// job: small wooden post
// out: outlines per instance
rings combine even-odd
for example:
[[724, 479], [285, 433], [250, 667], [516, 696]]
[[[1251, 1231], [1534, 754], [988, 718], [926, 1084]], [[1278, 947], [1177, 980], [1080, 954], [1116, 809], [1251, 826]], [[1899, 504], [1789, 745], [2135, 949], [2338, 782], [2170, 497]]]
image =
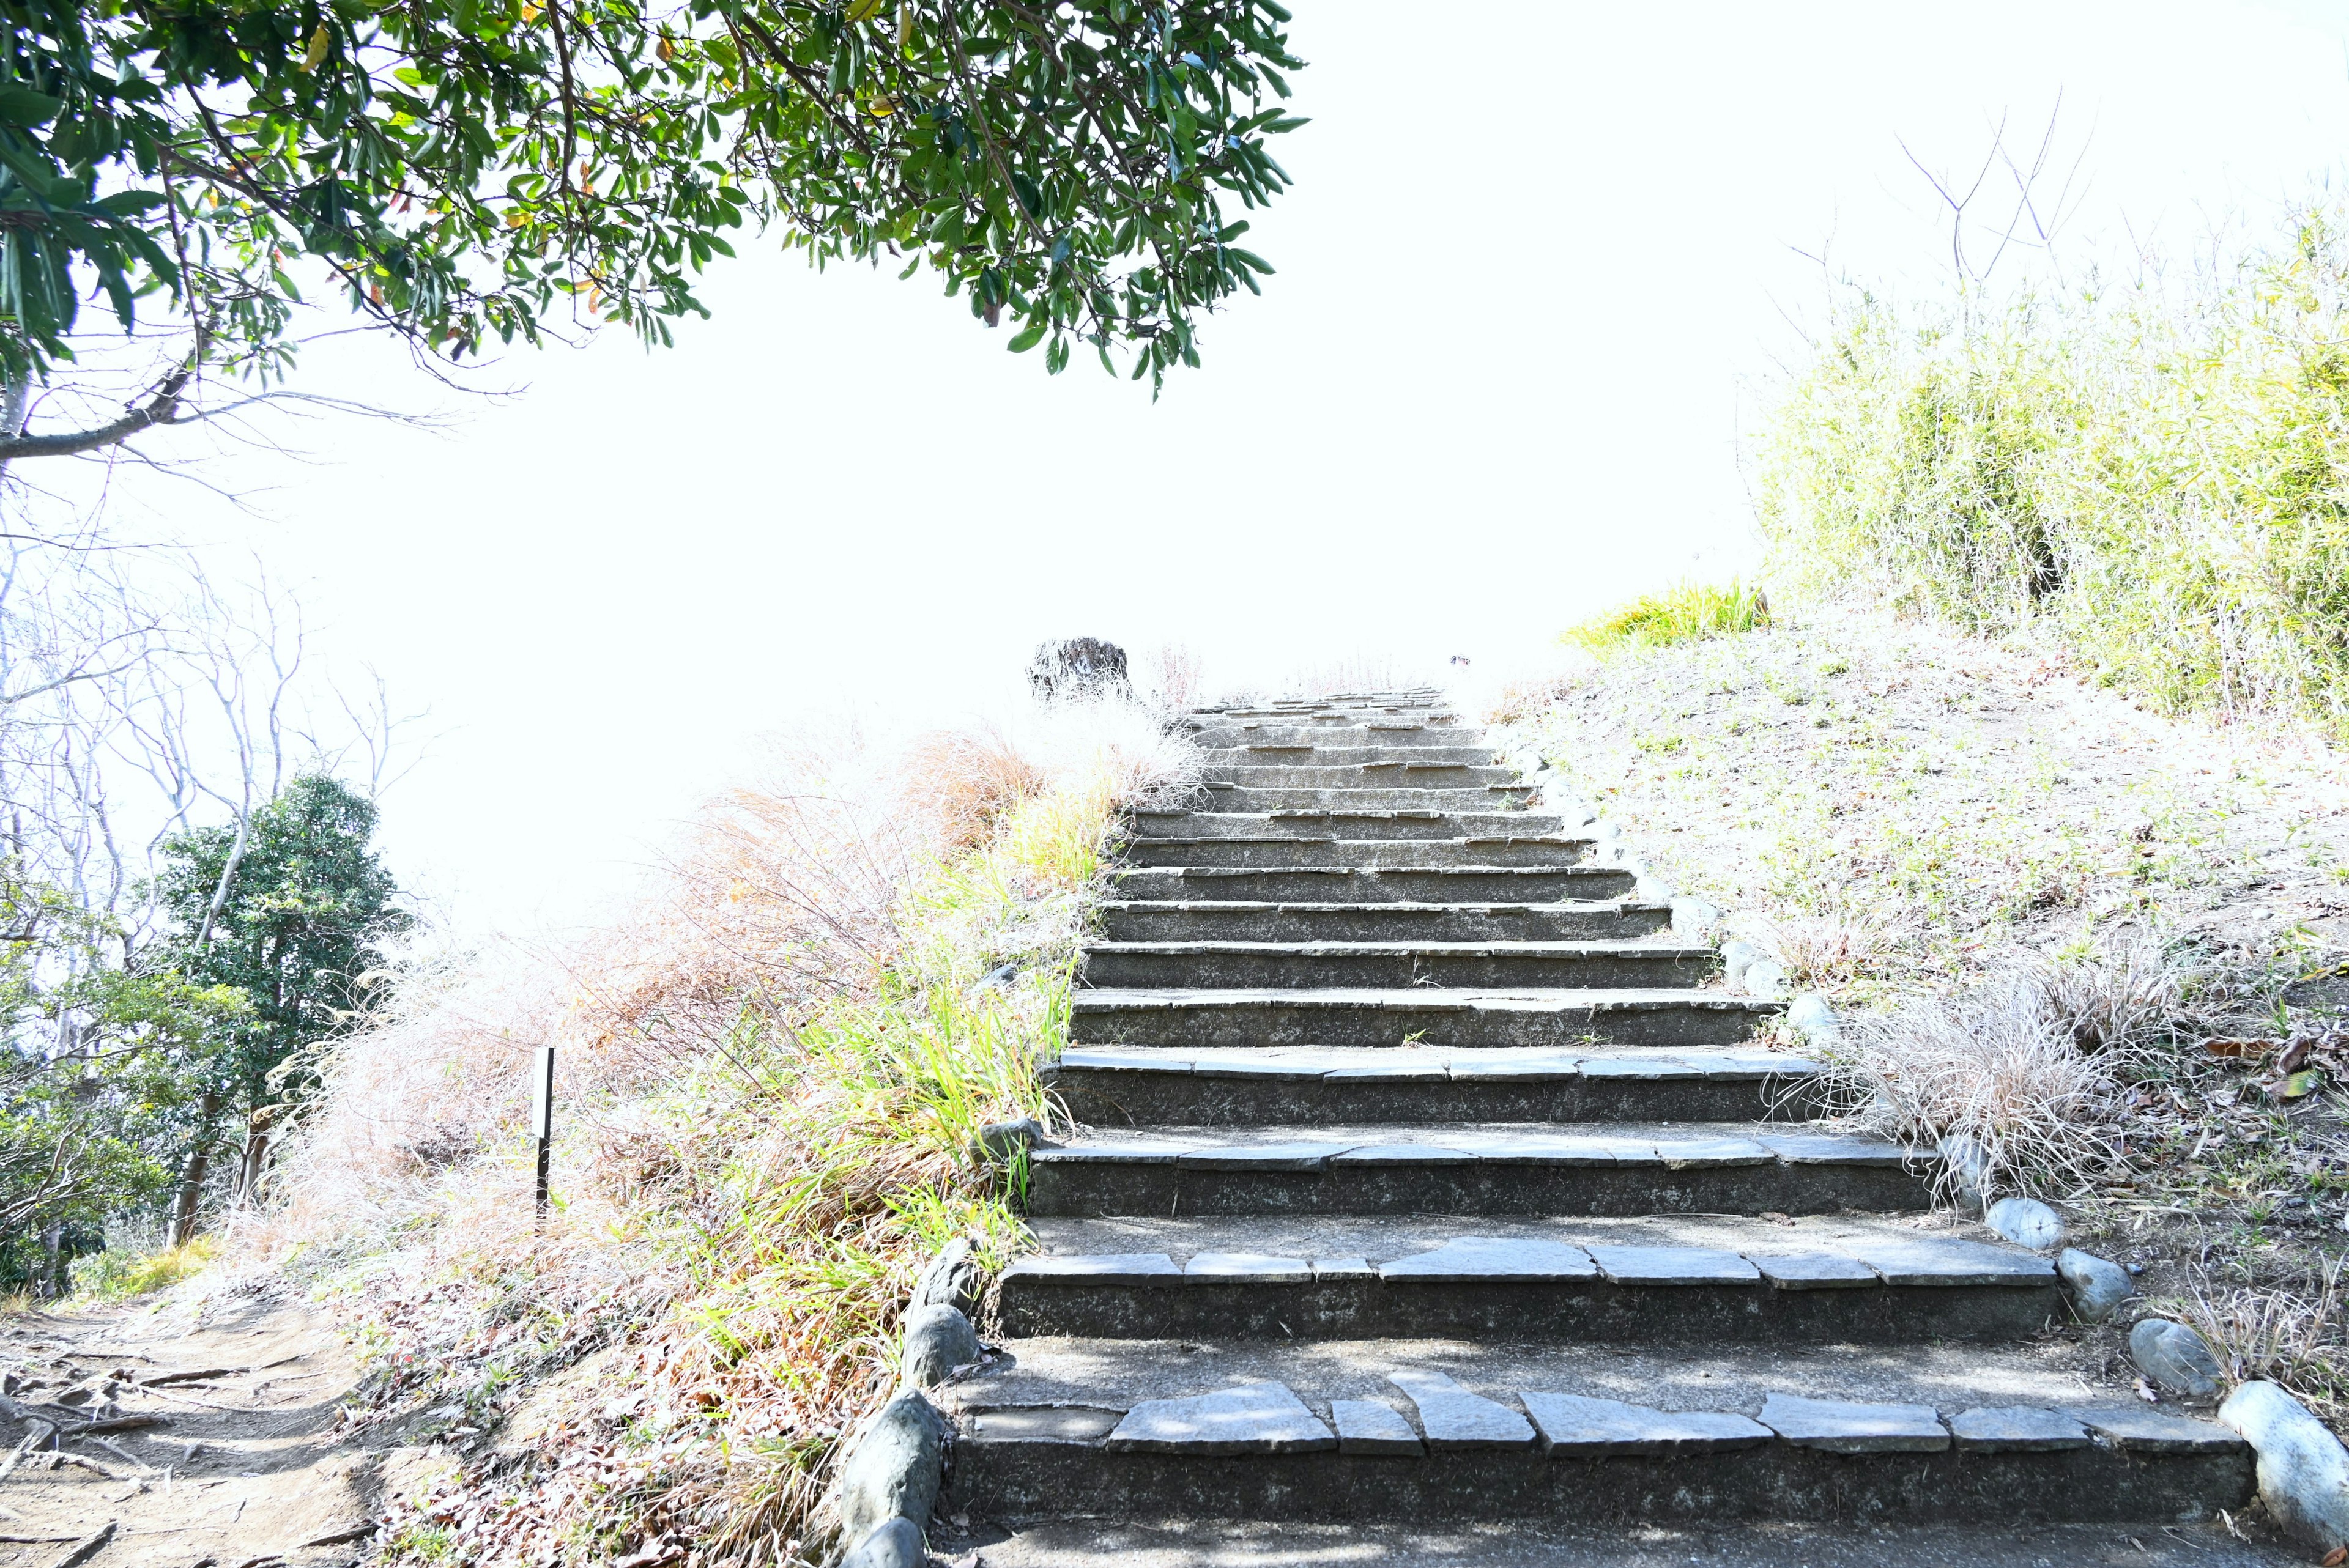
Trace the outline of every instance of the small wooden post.
[[552, 1045], [537, 1047], [533, 1057], [531, 1130], [535, 1146], [534, 1225], [542, 1223], [550, 1202], [549, 1182], [554, 1095], [554, 1048]]

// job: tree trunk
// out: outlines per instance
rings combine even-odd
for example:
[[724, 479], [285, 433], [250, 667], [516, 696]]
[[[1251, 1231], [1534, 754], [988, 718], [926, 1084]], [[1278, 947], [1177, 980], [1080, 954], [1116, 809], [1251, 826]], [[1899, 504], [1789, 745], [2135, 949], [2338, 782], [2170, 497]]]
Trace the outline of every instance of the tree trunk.
[[193, 1238], [202, 1190], [209, 1171], [212, 1123], [220, 1108], [220, 1098], [216, 1091], [206, 1090], [201, 1099], [194, 1135], [183, 1166], [174, 1215], [171, 1238], [173, 1246], [184, 1246]]
[[235, 1201], [244, 1203], [257, 1201], [259, 1182], [266, 1161], [274, 1122], [280, 1108], [274, 1104], [256, 1108], [250, 1115]]

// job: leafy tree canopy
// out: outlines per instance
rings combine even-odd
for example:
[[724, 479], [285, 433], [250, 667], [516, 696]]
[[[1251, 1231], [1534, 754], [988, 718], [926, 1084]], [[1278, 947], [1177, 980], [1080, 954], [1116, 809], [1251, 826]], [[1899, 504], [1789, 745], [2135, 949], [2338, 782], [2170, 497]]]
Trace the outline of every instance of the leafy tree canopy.
[[243, 836], [227, 827], [204, 828], [167, 841], [156, 894], [181, 928], [183, 972], [196, 981], [234, 988], [249, 999], [249, 1009], [227, 1026], [205, 1081], [224, 1101], [249, 1111], [276, 1100], [285, 1086], [271, 1076], [360, 1006], [360, 982], [377, 941], [409, 927], [411, 917], [395, 905], [396, 885], [368, 845], [378, 819], [375, 805], [330, 777], [297, 778], [252, 817]]
[[[1271, 268], [1245, 248], [1226, 201], [1253, 209], [1288, 185], [1267, 140], [1289, 128], [1286, 11], [1273, 0], [689, 0], [667, 10], [623, 0], [0, 0], [0, 370], [20, 382], [69, 358], [79, 293], [100, 296], [126, 327], [141, 309], [193, 327], [196, 352], [156, 393], [157, 421], [206, 361], [267, 378], [286, 368], [300, 262], [323, 266], [353, 310], [452, 359], [539, 334], [557, 312], [627, 325], [649, 342], [669, 340], [668, 319], [697, 312], [695, 276], [743, 232], [774, 222], [810, 257], [927, 263], [990, 325], [1009, 315], [1015, 351], [1041, 346], [1055, 373], [1081, 343], [1155, 381], [1174, 364], [1195, 365], [1197, 315]], [[0, 456], [40, 453], [20, 438]]]

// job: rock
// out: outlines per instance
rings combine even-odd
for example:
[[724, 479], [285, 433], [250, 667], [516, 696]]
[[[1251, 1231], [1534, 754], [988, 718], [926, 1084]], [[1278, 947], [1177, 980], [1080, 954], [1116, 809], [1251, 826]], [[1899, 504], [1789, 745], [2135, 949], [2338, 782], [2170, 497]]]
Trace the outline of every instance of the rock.
[[1677, 889], [1650, 871], [1639, 875], [1635, 884], [1635, 895], [1643, 903], [1670, 905], [1677, 895]]
[[1791, 976], [1776, 960], [1766, 957], [1757, 957], [1746, 965], [1742, 977], [1742, 988], [1746, 994], [1759, 998], [1773, 999], [1787, 995], [1792, 990]]
[[2010, 1242], [2039, 1251], [2061, 1247], [2068, 1237], [2063, 1219], [2047, 1204], [2030, 1198], [2012, 1197], [2001, 1199], [1988, 1207], [1984, 1221], [1992, 1231]]
[[1131, 696], [1126, 655], [1116, 645], [1097, 638], [1081, 637], [1047, 642], [1039, 647], [1027, 671], [1031, 692], [1040, 702], [1089, 701], [1109, 696]]
[[2322, 1557], [2349, 1544], [2349, 1451], [2298, 1401], [2271, 1381], [2251, 1381], [2240, 1385], [2218, 1410], [2219, 1419], [2246, 1439], [2255, 1451], [2259, 1493], [2271, 1517], [2289, 1535]]
[[2201, 1336], [2187, 1326], [2166, 1320], [2150, 1318], [2137, 1323], [2129, 1335], [2130, 1356], [2146, 1377], [2158, 1387], [2173, 1393], [2199, 1398], [2217, 1393], [2222, 1370]]
[[1761, 956], [1760, 951], [1751, 944], [1741, 940], [1733, 940], [1723, 944], [1720, 950], [1723, 966], [1724, 982], [1730, 990], [1738, 991], [1744, 988], [1744, 976], [1749, 966]]
[[969, 1319], [954, 1305], [937, 1304], [916, 1308], [906, 1318], [904, 1347], [901, 1356], [901, 1379], [912, 1387], [927, 1388], [947, 1380], [956, 1367], [978, 1363], [982, 1355], [980, 1341]]
[[916, 1284], [910, 1305], [915, 1309], [944, 1304], [968, 1313], [977, 1297], [984, 1273], [970, 1238], [958, 1237], [949, 1242], [925, 1269]]
[[2053, 1450], [2088, 1448], [2092, 1441], [2080, 1421], [2054, 1411], [2023, 1407], [1975, 1408], [1951, 1418], [1949, 1424], [1959, 1450], [1997, 1452]]
[[1957, 1208], [1967, 1213], [1981, 1214], [1987, 1209], [1990, 1172], [1988, 1161], [1978, 1141], [1969, 1134], [1954, 1133], [1941, 1137], [1937, 1145]]
[[1816, 1046], [1835, 1042], [1840, 1038], [1839, 1024], [1831, 1006], [1816, 993], [1804, 993], [1792, 999], [1786, 1013], [1787, 1022], [1798, 1032], [1806, 1043]]
[[1853, 1403], [1770, 1393], [1759, 1416], [1760, 1422], [1794, 1445], [1840, 1453], [1939, 1451], [1950, 1448], [1952, 1439], [1930, 1406]]
[[2075, 1314], [2084, 1323], [2107, 1322], [2127, 1298], [2135, 1293], [2135, 1285], [2127, 1272], [2116, 1264], [2075, 1249], [2066, 1249], [2057, 1255], [2056, 1270]]
[[838, 1503], [843, 1538], [861, 1542], [894, 1517], [916, 1522], [927, 1520], [935, 1506], [941, 1478], [946, 1432], [945, 1420], [920, 1393], [910, 1391], [893, 1399], [861, 1437], [843, 1466]]
[[1404, 1369], [1389, 1375], [1388, 1380], [1412, 1398], [1417, 1408], [1430, 1450], [1489, 1449], [1519, 1450], [1534, 1449], [1537, 1440], [1533, 1427], [1523, 1416], [1503, 1405], [1469, 1391], [1445, 1374]]
[[1008, 1162], [1016, 1151], [1024, 1150], [1045, 1138], [1045, 1129], [1035, 1118], [1023, 1118], [1011, 1121], [985, 1124], [978, 1131], [977, 1145], [982, 1158], [998, 1163]]
[[1133, 1407], [1106, 1440], [1110, 1450], [1216, 1456], [1326, 1451], [1337, 1448], [1337, 1440], [1284, 1384], [1264, 1381], [1193, 1398], [1143, 1401]]
[[1400, 1413], [1379, 1400], [1334, 1400], [1331, 1404], [1340, 1453], [1417, 1456], [1424, 1451], [1417, 1435]]
[[839, 1568], [918, 1568], [927, 1561], [923, 1532], [911, 1521], [903, 1517], [889, 1519], [867, 1534], [842, 1562]]
[[1684, 896], [1671, 900], [1671, 929], [1674, 934], [1694, 942], [1707, 940], [1719, 928], [1723, 914], [1719, 906], [1701, 898]]
[[1577, 1456], [1665, 1455], [1748, 1448], [1768, 1443], [1771, 1431], [1747, 1418], [1728, 1413], [1668, 1412], [1607, 1399], [1552, 1393], [1526, 1392], [1520, 1397], [1541, 1433], [1546, 1450], [1551, 1454]]

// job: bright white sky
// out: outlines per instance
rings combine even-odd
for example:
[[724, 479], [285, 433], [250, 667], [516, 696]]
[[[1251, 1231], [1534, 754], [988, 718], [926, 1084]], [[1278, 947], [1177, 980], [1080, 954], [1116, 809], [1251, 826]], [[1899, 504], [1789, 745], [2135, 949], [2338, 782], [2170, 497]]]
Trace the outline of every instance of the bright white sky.
[[[1076, 634], [1197, 649], [1214, 682], [1262, 681], [1348, 655], [1516, 660], [1604, 603], [1688, 575], [1727, 576], [1753, 558], [1738, 442], [1750, 407], [1821, 295], [1817, 250], [1854, 273], [1930, 279], [1945, 246], [1903, 141], [1930, 165], [1971, 167], [2002, 113], [2027, 145], [2062, 95], [2061, 146], [2085, 153], [2090, 198], [2069, 233], [2084, 243], [2129, 229], [2189, 242], [2219, 212], [2261, 213], [2337, 167], [2349, 142], [2349, 12], [2315, 4], [1624, 5], [1293, 0], [1306, 128], [1279, 150], [1299, 184], [1249, 241], [1280, 273], [1206, 331], [1206, 369], [1174, 378], [1161, 402], [1080, 362], [1054, 381], [921, 278], [810, 270], [751, 245], [705, 290], [717, 318], [652, 357], [620, 339], [507, 361], [513, 402], [450, 405], [460, 423], [439, 437], [348, 421], [302, 433], [313, 467], [251, 455], [222, 459], [209, 477], [263, 495], [259, 517], [213, 508], [163, 480], [133, 481], [190, 536], [260, 555], [302, 589], [337, 664], [372, 663], [440, 738], [384, 803], [394, 869], [464, 928], [571, 923], [619, 887], [758, 735], [846, 705], [943, 718], [1000, 703], [1040, 639]], [[439, 396], [395, 356], [361, 349], [314, 359], [308, 387], [420, 409]]]

